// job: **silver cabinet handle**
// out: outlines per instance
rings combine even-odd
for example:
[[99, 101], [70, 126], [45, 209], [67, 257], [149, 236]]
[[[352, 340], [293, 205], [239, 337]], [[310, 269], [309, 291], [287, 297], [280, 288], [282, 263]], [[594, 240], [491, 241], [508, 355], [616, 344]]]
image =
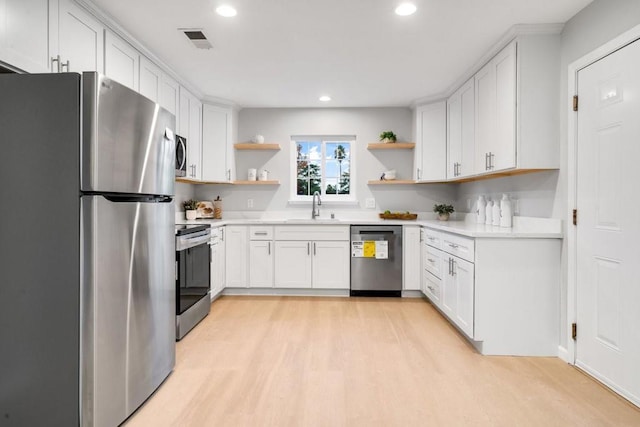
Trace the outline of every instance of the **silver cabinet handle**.
[[417, 168], [417, 179], [420, 180], [421, 178], [421, 169], [419, 168]]
[[435, 260], [430, 258], [428, 259], [427, 260], [431, 263], [435, 263]]
[[456, 263], [455, 259], [451, 259], [452, 269], [452, 276], [455, 276], [456, 274], [456, 270], [455, 272], [456, 268]]
[[448, 261], [448, 265], [449, 271], [448, 269], [448, 274], [451, 275], [451, 258], [449, 258]]
[[231, 181], [231, 169], [228, 169], [227, 172], [227, 180], [230, 181]]
[[307, 242], [307, 252], [309, 256], [310, 254], [310, 242]]
[[224, 238], [225, 234], [225, 230], [223, 227], [221, 230], [221, 241], [222, 241], [226, 240]]
[[[60, 65], [60, 55], [55, 56], [57, 57], [52, 57], [51, 60], [51, 72], [56, 72], [60, 73], [61, 70]], [[55, 69], [54, 68], [54, 63], [58, 64], [57, 65]]]
[[268, 242], [268, 255], [271, 255], [271, 242]]
[[253, 234], [257, 235], [266, 236], [267, 234], [267, 232], [256, 232]]
[[316, 253], [316, 242], [314, 242], [313, 245], [313, 254], [315, 257]]
[[459, 247], [459, 245], [453, 244], [454, 243], [449, 243], [448, 246], [449, 246], [454, 249], [460, 248]]
[[65, 71], [69, 72], [70, 70], [70, 61], [68, 60], [64, 63], [60, 63], [60, 67], [61, 71], [64, 71], [64, 67], [66, 67], [68, 69]]
[[489, 153], [485, 153], [485, 170], [489, 170]]
[[494, 163], [493, 158], [494, 160], [495, 154], [491, 152], [490, 151], [489, 162], [489, 166], [492, 171], [494, 168]]

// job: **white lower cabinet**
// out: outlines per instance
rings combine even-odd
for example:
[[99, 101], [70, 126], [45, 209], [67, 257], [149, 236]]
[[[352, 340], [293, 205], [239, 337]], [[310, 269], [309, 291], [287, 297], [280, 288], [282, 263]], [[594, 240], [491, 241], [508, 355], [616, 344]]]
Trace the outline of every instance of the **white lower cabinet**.
[[307, 241], [275, 241], [275, 287], [280, 288], [311, 288], [312, 280], [311, 242]]
[[274, 287], [281, 288], [347, 289], [350, 287], [350, 261], [349, 226], [320, 226], [287, 226], [275, 227], [275, 250]]
[[225, 227], [219, 227], [219, 228], [212, 230], [212, 235], [216, 232], [218, 239], [211, 239], [215, 242], [211, 244], [211, 296], [212, 298], [224, 290], [225, 284], [225, 244], [224, 239]]
[[318, 241], [312, 243], [313, 247], [312, 268], [312, 287], [319, 289], [349, 289], [350, 285], [350, 253], [348, 241]]
[[422, 239], [421, 234], [422, 232], [420, 226], [403, 226], [403, 290], [421, 290], [421, 241]]
[[227, 225], [224, 233], [225, 243], [225, 252], [226, 287], [233, 287], [235, 288], [248, 286], [248, 234], [247, 226], [235, 226]]
[[274, 257], [273, 226], [253, 226], [249, 228], [250, 243], [249, 241], [249, 287], [260, 288], [269, 288], [273, 287], [274, 281]]
[[467, 336], [480, 353], [494, 355], [557, 356], [558, 337], [560, 260], [561, 240], [556, 238], [473, 238], [426, 228], [424, 234], [422, 284], [422, 291], [440, 311]]

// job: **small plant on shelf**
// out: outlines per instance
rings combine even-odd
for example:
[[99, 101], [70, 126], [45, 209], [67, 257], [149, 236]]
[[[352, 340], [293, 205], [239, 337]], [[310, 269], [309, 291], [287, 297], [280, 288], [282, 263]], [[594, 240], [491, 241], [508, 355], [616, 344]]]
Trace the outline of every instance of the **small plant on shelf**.
[[183, 209], [186, 211], [192, 210], [196, 210], [198, 202], [196, 200], [190, 199], [182, 202]]
[[433, 210], [435, 212], [438, 214], [438, 219], [443, 221], [447, 221], [449, 218], [450, 214], [454, 212], [454, 208], [452, 205], [444, 204], [435, 204]]
[[387, 143], [394, 143], [397, 141], [397, 137], [395, 133], [391, 131], [385, 131], [380, 134], [380, 141]]

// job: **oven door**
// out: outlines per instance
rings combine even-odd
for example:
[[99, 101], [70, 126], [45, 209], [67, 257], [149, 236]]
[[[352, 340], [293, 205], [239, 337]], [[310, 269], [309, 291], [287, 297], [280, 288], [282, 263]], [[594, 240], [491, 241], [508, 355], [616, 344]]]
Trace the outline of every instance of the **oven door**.
[[208, 243], [204, 243], [193, 247], [176, 252], [177, 261], [176, 306], [176, 312], [178, 315], [182, 314], [204, 297], [209, 296], [210, 286], [210, 248]]
[[176, 135], [175, 163], [175, 176], [182, 177], [186, 176], [186, 163], [187, 157], [186, 140], [183, 136]]

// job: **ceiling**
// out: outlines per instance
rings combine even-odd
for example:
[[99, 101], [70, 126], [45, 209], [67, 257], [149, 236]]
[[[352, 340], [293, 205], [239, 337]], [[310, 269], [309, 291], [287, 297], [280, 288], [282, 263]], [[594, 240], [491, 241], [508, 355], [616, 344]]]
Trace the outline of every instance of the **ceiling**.
[[[564, 23], [592, 0], [413, 0], [419, 9], [412, 16], [398, 17], [394, 12], [399, 0], [94, 0], [96, 5], [119, 23], [139, 41], [206, 96], [229, 100], [242, 107], [360, 107], [409, 106], [414, 100], [443, 93], [471, 67], [515, 24]], [[201, 28], [213, 46], [210, 50], [196, 49], [178, 28]], [[223, 18], [215, 13], [215, 8], [222, 3], [233, 5], [239, 13], [234, 18]], [[331, 96], [332, 102], [322, 103], [317, 98], [325, 93]]]

